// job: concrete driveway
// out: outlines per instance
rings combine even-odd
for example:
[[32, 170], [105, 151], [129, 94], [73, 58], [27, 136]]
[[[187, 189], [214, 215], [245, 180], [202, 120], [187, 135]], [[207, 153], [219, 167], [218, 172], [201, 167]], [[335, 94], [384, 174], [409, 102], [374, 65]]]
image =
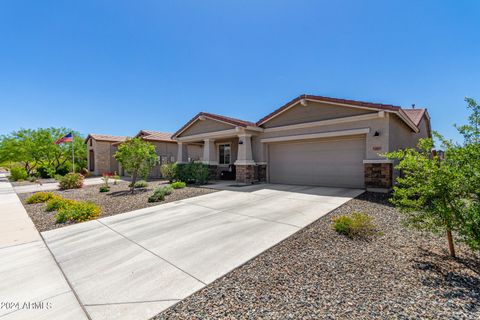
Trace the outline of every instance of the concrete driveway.
[[258, 185], [227, 190], [105, 218], [42, 233], [45, 240], [73, 288], [92, 319], [146, 319], [162, 311], [291, 235], [364, 191], [364, 190], [276, 185]]

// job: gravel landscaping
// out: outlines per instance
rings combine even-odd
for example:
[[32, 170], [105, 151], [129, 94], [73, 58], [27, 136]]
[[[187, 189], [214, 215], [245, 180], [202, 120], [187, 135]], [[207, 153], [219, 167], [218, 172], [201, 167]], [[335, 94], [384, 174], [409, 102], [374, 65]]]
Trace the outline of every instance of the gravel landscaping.
[[[155, 317], [153, 319], [241, 319], [372, 319], [480, 319], [480, 257], [473, 254], [463, 246], [457, 245], [458, 260], [448, 258], [445, 238], [411, 230], [402, 226], [400, 214], [388, 203], [385, 195], [367, 193], [354, 199], [267, 251]], [[366, 240], [352, 240], [331, 230], [331, 216], [361, 211], [372, 215], [382, 234]]]
[[[61, 190], [51, 191], [65, 198], [82, 201], [90, 201], [95, 203], [102, 208], [102, 213], [99, 218], [109, 216], [134, 210], [180, 200], [209, 193], [216, 192], [216, 190], [198, 187], [188, 187], [181, 189], [176, 189], [171, 195], [167, 195], [164, 201], [151, 203], [148, 202], [148, 197], [152, 195], [154, 189], [162, 185], [167, 185], [166, 181], [157, 181], [149, 182], [148, 188], [136, 190], [134, 194], [131, 194], [128, 189], [128, 182], [121, 181], [116, 185], [110, 184], [110, 191], [106, 193], [100, 193], [99, 190], [100, 185], [85, 186], [79, 189], [59, 191]], [[66, 226], [73, 223], [56, 223], [54, 218], [55, 212], [45, 212], [45, 203], [35, 204], [26, 204], [24, 200], [34, 193], [17, 194], [18, 195], [36, 227], [40, 232]]]

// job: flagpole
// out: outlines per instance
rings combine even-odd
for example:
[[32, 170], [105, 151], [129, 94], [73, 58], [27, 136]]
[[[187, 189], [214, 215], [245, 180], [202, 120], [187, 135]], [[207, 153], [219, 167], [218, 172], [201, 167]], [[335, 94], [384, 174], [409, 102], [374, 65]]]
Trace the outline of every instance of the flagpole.
[[71, 173], [75, 173], [75, 167], [74, 160], [75, 162], [74, 155], [74, 135], [72, 131], [72, 170], [73, 172]]

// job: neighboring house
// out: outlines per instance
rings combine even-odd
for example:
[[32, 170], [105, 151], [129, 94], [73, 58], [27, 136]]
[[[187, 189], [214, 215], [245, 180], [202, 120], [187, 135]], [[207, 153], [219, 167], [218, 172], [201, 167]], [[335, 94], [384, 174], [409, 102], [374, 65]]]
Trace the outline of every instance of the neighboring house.
[[190, 145], [203, 145], [203, 153], [202, 162], [210, 165], [217, 176], [231, 164], [235, 165], [237, 182], [250, 183], [257, 181], [266, 181], [272, 183], [362, 188], [379, 191], [391, 189], [394, 175], [392, 161], [383, 158], [380, 154], [402, 148], [414, 147], [420, 138], [431, 137], [430, 119], [426, 109], [404, 109], [397, 106], [308, 95], [301, 95], [263, 118], [256, 123], [208, 113], [201, 112], [189, 121], [171, 137], [178, 142], [178, 162], [188, 162]]
[[95, 175], [101, 175], [104, 173], [109, 173], [120, 172], [119, 163], [114, 157], [117, 148], [115, 144], [125, 141], [128, 137], [124, 136], [117, 136], [98, 134], [89, 134], [85, 140], [85, 144], [87, 145], [87, 152], [88, 170]]
[[[114, 157], [119, 145], [128, 138], [124, 136], [115, 136], [107, 135], [91, 134], [86, 138], [88, 161], [88, 168], [91, 173], [95, 175], [101, 175], [105, 173], [112, 173], [116, 172], [120, 175], [126, 175], [121, 166]], [[153, 144], [155, 147], [159, 163], [151, 170], [149, 178], [161, 178], [160, 165], [168, 163], [175, 163], [177, 160], [177, 142], [171, 139], [172, 133], [168, 133], [146, 130], [142, 130], [134, 137], [138, 137]], [[202, 145], [191, 144], [188, 151], [190, 155], [187, 160], [191, 162], [201, 160], [202, 152]]]
[[[168, 133], [146, 130], [142, 130], [134, 137], [139, 137], [145, 141], [152, 143], [155, 147], [158, 158], [158, 164], [154, 167], [152, 169], [149, 176], [151, 178], [161, 178], [162, 176], [160, 170], [161, 165], [171, 163], [175, 163], [177, 160], [177, 142], [171, 138], [172, 133]], [[201, 160], [202, 150], [202, 145], [191, 145], [189, 149], [190, 155], [188, 161], [191, 162]]]

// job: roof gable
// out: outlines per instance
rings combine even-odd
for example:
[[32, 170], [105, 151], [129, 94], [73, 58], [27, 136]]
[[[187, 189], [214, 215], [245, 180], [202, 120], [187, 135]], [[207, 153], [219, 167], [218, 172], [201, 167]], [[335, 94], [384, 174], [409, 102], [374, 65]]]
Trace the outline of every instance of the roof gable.
[[405, 113], [412, 121], [417, 126], [419, 125], [426, 111], [426, 109], [403, 109], [403, 110]]
[[122, 142], [124, 141], [129, 137], [125, 136], [118, 136], [99, 134], [90, 134], [86, 137], [85, 142], [86, 143], [91, 138], [97, 141], [114, 142]]
[[269, 114], [258, 121], [255, 125], [259, 126], [267, 122], [282, 113], [296, 105], [300, 103], [308, 103], [308, 101], [324, 102], [326, 103], [335, 104], [339, 106], [344, 106], [348, 107], [368, 109], [379, 110], [386, 110], [397, 111], [401, 109], [401, 107], [387, 104], [374, 103], [352, 100], [333, 98], [321, 96], [309, 95], [304, 94], [297, 97], [281, 107], [275, 110]]
[[280, 113], [261, 125], [265, 128], [279, 127], [319, 121], [328, 120], [358, 116], [368, 114], [377, 113], [377, 110], [373, 110], [338, 106], [322, 102], [308, 101], [307, 105], [303, 105], [298, 103]]
[[[239, 126], [242, 127], [255, 126], [255, 123], [230, 117], [209, 113], [204, 112], [200, 112], [189, 121], [176, 132], [173, 134], [172, 138], [178, 137], [183, 133], [189, 128], [193, 127], [198, 121], [211, 121], [223, 124], [222, 128], [226, 129]], [[212, 130], [215, 131], [217, 130]]]
[[148, 130], [141, 130], [136, 136], [136, 137], [140, 137], [144, 140], [148, 141], [165, 142], [177, 142], [170, 137], [172, 137], [172, 133], [161, 132]]

